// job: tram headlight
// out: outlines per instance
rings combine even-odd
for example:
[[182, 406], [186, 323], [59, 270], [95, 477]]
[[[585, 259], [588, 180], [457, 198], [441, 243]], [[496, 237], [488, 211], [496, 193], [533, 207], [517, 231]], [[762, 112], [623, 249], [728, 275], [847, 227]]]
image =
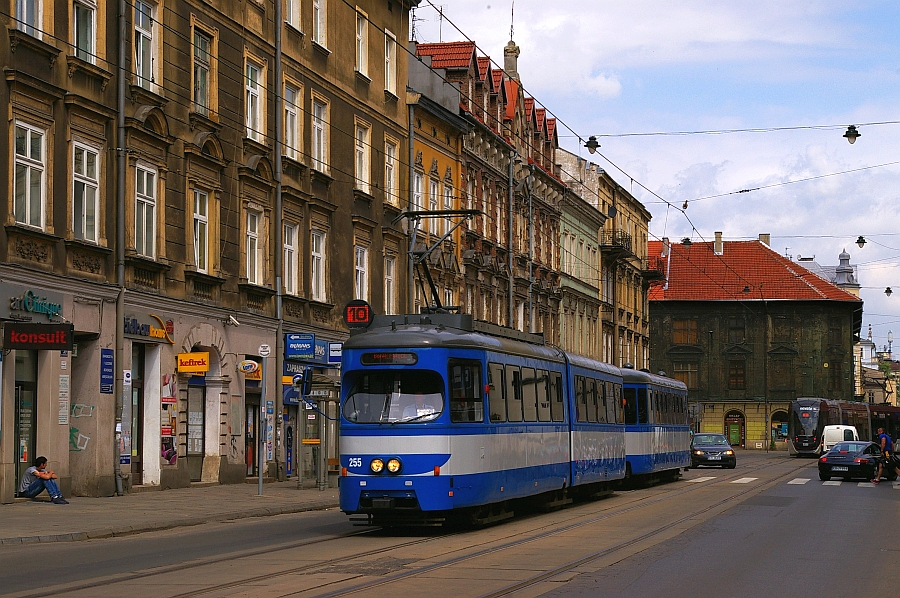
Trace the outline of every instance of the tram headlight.
[[401, 468], [401, 463], [399, 459], [395, 458], [392, 458], [387, 461], [387, 469], [389, 473], [395, 474], [399, 472]]
[[382, 459], [377, 458], [372, 460], [370, 464], [370, 468], [372, 472], [377, 474], [382, 472], [384, 468], [384, 463]]

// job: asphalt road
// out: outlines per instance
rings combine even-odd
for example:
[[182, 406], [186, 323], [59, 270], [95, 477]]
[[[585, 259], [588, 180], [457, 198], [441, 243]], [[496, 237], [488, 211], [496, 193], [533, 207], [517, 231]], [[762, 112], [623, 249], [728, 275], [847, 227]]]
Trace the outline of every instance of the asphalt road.
[[[578, 576], [547, 596], [640, 597], [659, 595], [690, 598], [786, 596], [794, 597], [843, 598], [855, 596], [897, 597], [900, 556], [900, 488], [883, 480], [877, 487], [860, 481], [823, 483], [818, 479], [815, 459], [787, 483], [779, 484], [665, 543], [659, 544], [596, 572]], [[714, 470], [704, 468], [698, 472], [715, 476]]]
[[751, 597], [785, 595], [795, 598], [863, 596], [897, 597], [895, 563], [900, 553], [900, 485], [818, 481], [814, 460], [800, 461], [777, 455], [753, 454], [742, 456], [736, 470], [692, 469], [678, 482], [621, 492], [605, 499], [577, 505], [551, 513], [525, 516], [480, 531], [420, 530], [402, 533], [355, 528], [340, 511], [323, 511], [247, 519], [104, 540], [0, 546], [0, 595], [20, 597], [46, 595], [75, 596], [267, 596], [402, 595], [407, 598], [452, 592], [454, 596], [630, 596]]

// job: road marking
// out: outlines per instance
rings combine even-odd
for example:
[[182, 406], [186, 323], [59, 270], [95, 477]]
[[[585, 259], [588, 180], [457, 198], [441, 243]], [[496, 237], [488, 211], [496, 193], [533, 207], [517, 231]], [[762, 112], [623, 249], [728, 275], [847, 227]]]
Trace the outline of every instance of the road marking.
[[801, 485], [805, 484], [810, 481], [810, 479], [798, 478], [797, 478], [788, 482], [789, 485]]
[[749, 483], [758, 479], [759, 478], [740, 478], [742, 479], [735, 480], [730, 483], [741, 484], [745, 484]]
[[858, 485], [858, 487], [873, 487], [876, 485], [870, 482], [859, 482]]
[[843, 483], [840, 481], [824, 481], [822, 485], [825, 486], [839, 486]]
[[703, 482], [715, 479], [715, 476], [706, 476], [697, 478], [694, 479], [686, 480], [688, 482]]

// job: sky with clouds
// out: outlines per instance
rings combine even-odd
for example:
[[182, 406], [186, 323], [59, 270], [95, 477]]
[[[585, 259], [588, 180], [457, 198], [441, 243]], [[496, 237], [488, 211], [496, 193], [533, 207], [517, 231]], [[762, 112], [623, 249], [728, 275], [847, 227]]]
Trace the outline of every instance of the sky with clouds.
[[[651, 238], [710, 240], [720, 230], [726, 240], [756, 239], [760, 233], [770, 233], [772, 250], [794, 257], [814, 257], [819, 264], [837, 266], [839, 253], [846, 248], [858, 270], [864, 304], [863, 337], [871, 324], [874, 341], [880, 350], [895, 327], [900, 345], [900, 125], [900, 9], [891, 1], [856, 2], [783, 0], [699, 1], [515, 0], [514, 37], [521, 50], [518, 68], [525, 90], [559, 119], [560, 145], [599, 164], [652, 212]], [[501, 66], [504, 46], [510, 39], [511, 0], [422, 0], [416, 12], [416, 36], [419, 42], [470, 40]], [[577, 140], [595, 134], [602, 147], [591, 157]], [[651, 135], [647, 134], [765, 128], [762, 132]], [[843, 136], [848, 125], [856, 124], [862, 136], [851, 146]], [[855, 244], [861, 234], [868, 241], [862, 249]], [[896, 291], [891, 298], [884, 294], [888, 285]]]

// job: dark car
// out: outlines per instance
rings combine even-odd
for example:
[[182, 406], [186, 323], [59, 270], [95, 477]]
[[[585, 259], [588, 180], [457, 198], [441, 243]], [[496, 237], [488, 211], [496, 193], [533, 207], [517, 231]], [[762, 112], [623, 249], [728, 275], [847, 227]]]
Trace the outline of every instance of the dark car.
[[724, 435], [718, 434], [701, 433], [693, 435], [691, 445], [691, 467], [695, 468], [701, 465], [707, 465], [731, 468], [736, 468], [736, 457], [734, 451]]
[[822, 456], [818, 462], [819, 478], [824, 481], [828, 481], [833, 477], [839, 477], [848, 480], [855, 478], [860, 478], [868, 480], [874, 478], [882, 453], [879, 446], [875, 443], [864, 441], [843, 441], [834, 445], [831, 450]]

